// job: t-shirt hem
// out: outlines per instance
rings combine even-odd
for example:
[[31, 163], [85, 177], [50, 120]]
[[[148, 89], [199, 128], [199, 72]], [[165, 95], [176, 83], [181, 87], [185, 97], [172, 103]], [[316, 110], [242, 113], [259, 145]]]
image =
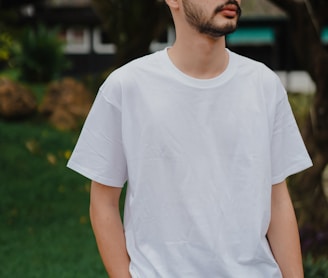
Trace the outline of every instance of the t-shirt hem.
[[122, 181], [117, 179], [105, 177], [100, 176], [91, 172], [87, 169], [76, 163], [71, 161], [70, 160], [67, 164], [67, 167], [72, 170], [91, 180], [99, 183], [104, 185], [113, 187], [122, 188], [124, 185], [125, 181]]
[[283, 173], [272, 178], [272, 185], [278, 184], [282, 182], [288, 177], [292, 175], [300, 172], [313, 166], [313, 164], [311, 160], [310, 159], [306, 159], [299, 162], [286, 169]]

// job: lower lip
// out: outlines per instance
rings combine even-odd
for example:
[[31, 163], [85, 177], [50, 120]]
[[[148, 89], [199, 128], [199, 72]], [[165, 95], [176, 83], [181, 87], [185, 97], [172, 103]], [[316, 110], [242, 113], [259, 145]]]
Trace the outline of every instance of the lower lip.
[[227, 17], [231, 17], [231, 18], [236, 16], [237, 14], [235, 10], [222, 10], [221, 13], [222, 15]]

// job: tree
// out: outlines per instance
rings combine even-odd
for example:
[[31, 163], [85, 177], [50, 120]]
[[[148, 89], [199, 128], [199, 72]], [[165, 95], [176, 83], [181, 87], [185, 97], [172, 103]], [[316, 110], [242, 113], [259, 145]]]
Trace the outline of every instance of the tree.
[[0, 0], [0, 69], [7, 67], [10, 61], [13, 54], [13, 50], [15, 49], [16, 40], [19, 35], [21, 30], [24, 25], [21, 23], [22, 11], [22, 7], [29, 5], [37, 9], [43, 5], [44, 0]]
[[312, 108], [305, 126], [302, 131], [304, 139], [313, 160], [314, 166], [310, 169], [301, 174], [294, 177], [295, 183], [298, 184], [297, 190], [294, 190], [292, 195], [296, 198], [300, 206], [297, 210], [300, 224], [308, 232], [303, 240], [304, 245], [312, 252], [326, 252], [328, 244], [328, 203], [323, 190], [323, 172], [327, 166], [328, 162], [328, 80], [327, 76], [328, 72], [328, 51], [324, 46], [321, 39], [321, 33], [324, 25], [328, 23], [328, 0], [268, 0], [285, 11], [289, 14], [293, 46], [294, 51], [299, 62], [309, 73], [316, 85], [316, 91]]
[[167, 28], [170, 17], [169, 16], [168, 9], [163, 1], [157, 0], [146, 0], [142, 1], [134, 0], [92, 0], [96, 12], [102, 20], [104, 29], [107, 31], [111, 39], [116, 46], [116, 59], [115, 66], [120, 66], [133, 59], [149, 53], [149, 47], [152, 40], [159, 37]]

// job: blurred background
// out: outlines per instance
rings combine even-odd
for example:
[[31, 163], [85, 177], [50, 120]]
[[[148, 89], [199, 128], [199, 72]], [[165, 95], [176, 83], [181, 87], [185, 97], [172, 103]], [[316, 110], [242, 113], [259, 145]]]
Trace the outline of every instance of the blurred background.
[[[90, 181], [66, 168], [66, 163], [76, 142], [81, 127], [100, 85], [112, 70], [136, 58], [171, 45], [175, 40], [170, 14], [163, 0], [137, 0], [0, 0], [0, 232], [0, 277], [106, 277], [93, 237], [88, 214]], [[314, 163], [312, 168], [289, 179], [289, 186], [299, 223], [304, 261], [305, 277], [328, 278], [328, 50], [328, 0], [244, 0], [242, 4], [243, 14], [237, 31], [227, 37], [227, 46], [231, 50], [264, 63], [277, 73], [288, 91], [291, 104], [306, 144]], [[124, 191], [120, 205], [123, 214]]]

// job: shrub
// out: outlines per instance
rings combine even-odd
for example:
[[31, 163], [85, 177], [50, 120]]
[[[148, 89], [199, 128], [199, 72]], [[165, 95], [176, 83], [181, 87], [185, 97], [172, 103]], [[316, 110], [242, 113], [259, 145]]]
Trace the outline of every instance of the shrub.
[[307, 278], [328, 278], [328, 259], [326, 258], [315, 259], [311, 256], [307, 256], [304, 261], [304, 277]]
[[59, 78], [64, 69], [68, 68], [68, 63], [64, 55], [63, 48], [64, 44], [59, 38], [58, 33], [56, 29], [47, 29], [44, 25], [40, 25], [35, 30], [31, 29], [27, 29], [24, 31], [20, 40], [20, 48], [16, 56], [16, 65], [20, 71], [20, 78], [25, 81], [34, 82], [47, 82], [54, 79]]
[[0, 32], [0, 68], [8, 65], [13, 53], [12, 52], [15, 43], [12, 37], [9, 33], [4, 32]]

